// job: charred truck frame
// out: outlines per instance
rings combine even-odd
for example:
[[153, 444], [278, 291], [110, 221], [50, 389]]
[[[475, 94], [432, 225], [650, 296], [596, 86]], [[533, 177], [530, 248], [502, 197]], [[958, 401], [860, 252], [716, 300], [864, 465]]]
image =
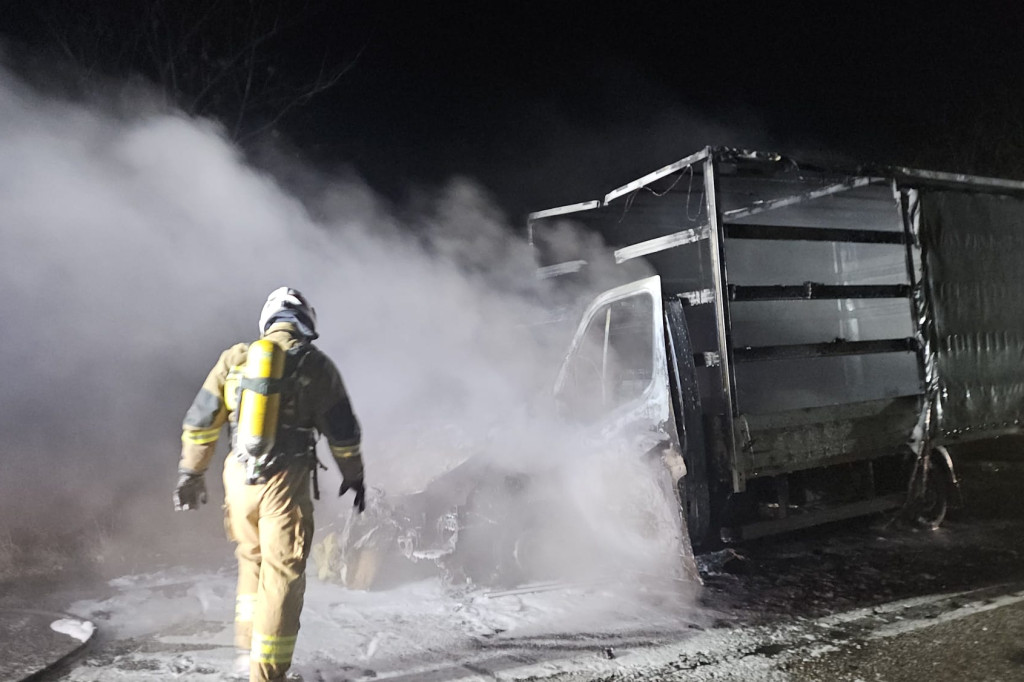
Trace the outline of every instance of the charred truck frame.
[[[608, 193], [603, 199], [532, 213], [528, 232], [542, 264], [539, 276], [582, 281], [594, 267], [627, 271], [642, 259], [655, 274], [602, 293], [586, 308], [554, 390], [565, 413], [619, 438], [624, 428], [644, 441], [638, 447], [674, 450], [686, 465], [678, 468], [677, 486], [692, 545], [700, 548], [717, 539], [741, 540], [902, 507], [926, 524], [940, 523], [958, 485], [947, 444], [1020, 432], [1024, 401], [1024, 182], [898, 168], [841, 170], [803, 165], [780, 155], [708, 147]], [[610, 247], [607, 263], [588, 262], [567, 237], [566, 220], [600, 233]]]

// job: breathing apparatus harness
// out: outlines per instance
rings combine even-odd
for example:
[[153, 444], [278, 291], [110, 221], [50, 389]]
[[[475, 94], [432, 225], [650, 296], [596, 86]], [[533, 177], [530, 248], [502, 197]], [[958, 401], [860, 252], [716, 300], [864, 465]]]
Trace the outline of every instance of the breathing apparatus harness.
[[293, 424], [300, 399], [302, 369], [313, 345], [308, 342], [299, 344], [285, 351], [268, 339], [261, 339], [252, 343], [239, 386], [240, 394], [237, 423], [232, 424], [231, 433], [232, 450], [238, 460], [245, 465], [247, 485], [265, 484], [272, 476], [295, 462], [306, 460], [313, 471], [314, 495], [319, 498], [316, 476], [317, 461], [315, 449], [319, 434], [314, 427], [300, 427]]

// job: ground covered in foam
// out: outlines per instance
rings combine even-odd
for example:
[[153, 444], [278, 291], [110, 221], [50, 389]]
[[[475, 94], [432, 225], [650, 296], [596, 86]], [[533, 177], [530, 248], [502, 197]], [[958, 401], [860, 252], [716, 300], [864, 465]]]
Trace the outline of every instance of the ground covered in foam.
[[[424, 679], [527, 674], [523, 668], [558, 669], [556, 661], [586, 653], [597, 658], [613, 658], [619, 645], [671, 640], [707, 620], [694, 605], [692, 590], [660, 585], [598, 581], [582, 584], [534, 584], [508, 590], [444, 588], [438, 579], [429, 579], [378, 592], [359, 592], [311, 579], [308, 588], [294, 670], [308, 680], [336, 680], [394, 676]], [[101, 599], [79, 600], [68, 611], [98, 624], [102, 640], [63, 680], [221, 680], [230, 670], [233, 657], [231, 622], [234, 600], [234, 580], [229, 571], [190, 575], [181, 569], [120, 578], [110, 582], [111, 594]]]

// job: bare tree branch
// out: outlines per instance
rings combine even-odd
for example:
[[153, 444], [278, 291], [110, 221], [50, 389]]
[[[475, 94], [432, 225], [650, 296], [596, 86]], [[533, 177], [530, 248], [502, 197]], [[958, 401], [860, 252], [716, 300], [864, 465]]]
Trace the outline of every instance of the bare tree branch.
[[34, 0], [33, 8], [48, 48], [63, 58], [79, 65], [86, 81], [93, 73], [119, 77], [144, 76], [162, 90], [164, 97], [192, 115], [211, 116], [222, 120], [229, 135], [240, 141], [250, 139], [278, 125], [287, 114], [334, 87], [357, 65], [370, 40], [339, 40], [337, 44], [362, 44], [355, 56], [341, 59], [326, 48], [318, 62], [308, 63], [303, 55], [308, 49], [303, 35], [311, 29], [315, 32], [322, 17], [338, 25], [346, 4], [337, 0], [150, 0]]

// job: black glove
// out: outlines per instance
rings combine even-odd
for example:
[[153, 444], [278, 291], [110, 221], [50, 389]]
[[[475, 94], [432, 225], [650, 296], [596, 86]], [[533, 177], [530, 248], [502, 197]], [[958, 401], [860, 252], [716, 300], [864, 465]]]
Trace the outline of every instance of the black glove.
[[179, 472], [179, 476], [173, 497], [175, 511], [190, 510], [197, 510], [203, 504], [207, 503], [207, 493], [203, 474], [187, 472]]
[[356, 506], [361, 514], [365, 509], [365, 487], [362, 479], [355, 480], [351, 482], [344, 478], [339, 491], [339, 497], [343, 496], [347, 491], [352, 490], [355, 492], [354, 506]]

